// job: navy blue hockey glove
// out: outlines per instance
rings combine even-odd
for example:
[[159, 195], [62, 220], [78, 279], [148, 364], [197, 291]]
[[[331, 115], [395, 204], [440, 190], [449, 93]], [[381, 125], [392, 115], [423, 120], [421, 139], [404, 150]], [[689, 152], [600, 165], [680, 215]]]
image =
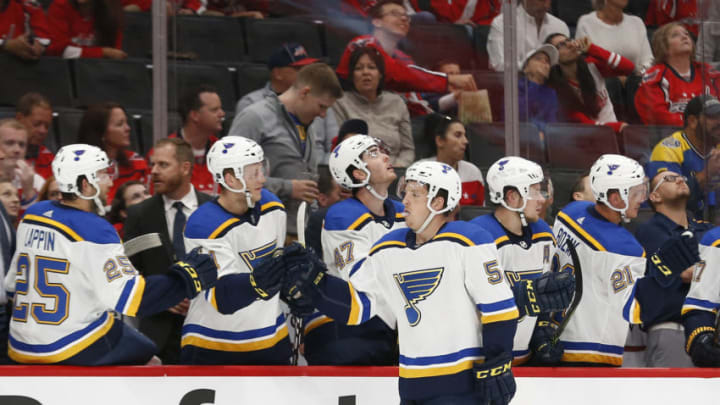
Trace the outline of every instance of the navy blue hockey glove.
[[688, 231], [681, 235], [669, 239], [661, 245], [657, 252], [650, 257], [647, 262], [648, 272], [662, 287], [669, 287], [683, 271], [700, 261], [698, 242], [694, 235]]
[[501, 355], [489, 360], [482, 364], [478, 364], [474, 365], [474, 372], [476, 380], [475, 387], [482, 404], [489, 404], [493, 405], [508, 404], [513, 397], [516, 391], [516, 385], [512, 370], [512, 356], [508, 353], [502, 353]]
[[283, 258], [284, 249], [277, 249], [271, 256], [264, 259], [259, 264], [255, 266], [250, 274], [250, 283], [258, 297], [263, 300], [269, 300], [280, 291], [284, 274], [286, 270]]
[[281, 299], [287, 303], [292, 313], [297, 316], [306, 316], [312, 314], [315, 307], [314, 303], [320, 293], [319, 288], [324, 279], [327, 268], [320, 258], [315, 254], [312, 248], [304, 248], [299, 243], [294, 243], [287, 248], [284, 258], [288, 270], [282, 285]]
[[211, 256], [207, 254], [200, 253], [200, 247], [196, 247], [185, 256], [182, 261], [178, 261], [171, 266], [171, 272], [179, 276], [185, 285], [186, 291], [186, 297], [193, 298], [203, 290], [213, 287], [217, 280], [217, 268], [215, 262]]
[[534, 365], [541, 366], [554, 366], [560, 363], [564, 352], [564, 347], [560, 341], [555, 338], [557, 326], [551, 322], [545, 321], [538, 321], [532, 336], [530, 343], [530, 348], [533, 353], [533, 359]]
[[566, 271], [562, 272], [547, 272], [535, 280], [523, 280], [513, 286], [513, 293], [521, 316], [525, 315], [536, 316], [542, 313], [561, 311], [568, 307], [575, 291], [575, 281], [574, 276], [569, 272]]
[[[699, 333], [692, 340], [688, 352], [695, 366], [700, 367], [720, 367], [720, 347], [715, 344], [713, 340], [713, 336], [714, 328], [710, 327], [704, 327], [696, 329]], [[696, 333], [694, 331], [690, 336]]]

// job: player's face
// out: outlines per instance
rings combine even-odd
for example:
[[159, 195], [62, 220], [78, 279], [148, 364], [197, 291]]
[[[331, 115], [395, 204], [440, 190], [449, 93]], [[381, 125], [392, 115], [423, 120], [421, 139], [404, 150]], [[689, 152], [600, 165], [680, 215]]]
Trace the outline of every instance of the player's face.
[[436, 144], [438, 149], [438, 153], [448, 157], [454, 162], [457, 162], [464, 159], [466, 150], [469, 143], [466, 134], [466, 130], [463, 124], [458, 122], [455, 122], [448, 126], [444, 136], [436, 138]]
[[195, 112], [198, 126], [205, 131], [218, 133], [218, 132], [222, 131], [222, 125], [225, 115], [220, 98], [217, 93], [205, 92], [199, 94], [200, 101], [202, 102], [203, 106]]
[[175, 146], [171, 145], [164, 145], [155, 149], [151, 158], [151, 177], [155, 192], [161, 194], [167, 194], [179, 189], [184, 183], [184, 178], [188, 173], [189, 169], [184, 167], [176, 158]]
[[693, 52], [693, 41], [687, 30], [682, 26], [676, 26], [671, 29], [667, 37], [668, 51], [671, 56], [682, 54], [687, 54]]
[[[99, 198], [105, 205], [107, 201], [107, 196], [108, 192], [113, 185], [113, 182], [106, 168], [97, 172], [97, 179], [98, 179], [97, 183], [99, 187]], [[90, 195], [94, 194], [94, 190], [92, 190]]]
[[621, 9], [623, 9], [626, 7], [627, 7], [629, 0], [606, 0], [605, 3], [607, 5], [612, 5]]
[[382, 7], [381, 13], [381, 17], [373, 20], [373, 24], [376, 28], [384, 30], [399, 37], [404, 37], [408, 34], [410, 26], [410, 18], [403, 6], [396, 4], [387, 4]]
[[7, 212], [11, 217], [17, 217], [19, 213], [20, 207], [20, 201], [17, 188], [13, 186], [11, 182], [6, 181], [1, 183], [0, 184], [0, 201], [3, 205]]
[[395, 180], [397, 176], [391, 163], [388, 154], [380, 148], [376, 146], [372, 146], [362, 154], [362, 158], [371, 174], [370, 181], [373, 184], [390, 184]]
[[648, 185], [647, 181], [643, 183], [632, 187], [631, 187], [628, 194], [628, 207], [625, 212], [626, 217], [630, 219], [637, 217], [639, 209], [643, 202], [647, 201], [648, 193]]
[[30, 144], [37, 145], [42, 145], [47, 137], [52, 121], [52, 110], [45, 106], [36, 106], [31, 109], [30, 114], [26, 116], [18, 114], [18, 120], [25, 125], [29, 132], [28, 141]]
[[540, 183], [530, 185], [530, 189], [528, 194], [525, 208], [523, 212], [528, 223], [532, 223], [537, 222], [542, 215], [542, 211], [545, 207], [544, 205], [546, 200], [543, 194]]
[[359, 58], [354, 68], [353, 75], [353, 84], [358, 93], [363, 94], [376, 94], [379, 86], [381, 77], [380, 72], [375, 62], [371, 59], [369, 55], [365, 54]]
[[265, 170], [265, 165], [261, 162], [250, 164], [251, 165], [246, 165], [243, 170], [243, 176], [246, 185], [246, 189], [251, 193], [253, 202], [258, 202], [261, 198], [261, 191], [266, 181]]
[[412, 181], [406, 184], [405, 187], [403, 199], [403, 203], [405, 207], [405, 220], [408, 227], [415, 231], [419, 229], [427, 218], [431, 211], [427, 208], [428, 196], [428, 191], [425, 185]]
[[103, 137], [105, 145], [109, 147], [122, 149], [130, 146], [130, 129], [125, 112], [119, 108], [112, 108], [106, 131]]
[[313, 94], [309, 87], [307, 87], [301, 91], [300, 96], [301, 101], [295, 113], [298, 118], [303, 125], [310, 125], [315, 118], [320, 117], [325, 118], [327, 111], [334, 103], [336, 99], [329, 94], [319, 95]]

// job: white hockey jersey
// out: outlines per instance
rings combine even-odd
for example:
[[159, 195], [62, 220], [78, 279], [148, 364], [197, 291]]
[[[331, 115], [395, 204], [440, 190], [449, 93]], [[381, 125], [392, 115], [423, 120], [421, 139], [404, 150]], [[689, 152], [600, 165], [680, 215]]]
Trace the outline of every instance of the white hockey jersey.
[[351, 276], [350, 288], [353, 301], [348, 324], [359, 324], [377, 314], [381, 306], [387, 306], [397, 320], [400, 354], [399, 358], [400, 396], [404, 399], [428, 398], [447, 392], [466, 392], [473, 389], [474, 377], [472, 372], [473, 362], [482, 358], [481, 325], [518, 318], [518, 313], [512, 293], [498, 265], [497, 250], [490, 235], [475, 225], [460, 221], [446, 224], [431, 241], [414, 248], [414, 233], [407, 228], [392, 231], [375, 244], [367, 257], [356, 265]]
[[107, 333], [116, 321], [112, 311], [134, 316], [139, 308], [146, 282], [134, 268], [126, 256], [118, 234], [112, 225], [99, 216], [51, 201], [42, 201], [29, 207], [17, 230], [17, 246], [7, 278], [9, 291], [14, 293], [14, 308], [10, 325], [8, 356], [20, 363], [56, 363], [69, 358], [85, 349]]
[[568, 204], [557, 216], [554, 227], [554, 233], [557, 238], [557, 254], [558, 266], [562, 270], [575, 268], [566, 243], [572, 243], [576, 249], [582, 270], [583, 290], [581, 300], [560, 338], [565, 348], [563, 362], [582, 362], [618, 366], [622, 365], [622, 358], [629, 325], [623, 316], [629, 314], [633, 323], [639, 323], [640, 307], [634, 299], [635, 282], [644, 275], [646, 266], [645, 251], [630, 232], [621, 226], [610, 222], [599, 215], [591, 202], [579, 201]]
[[[275, 195], [263, 188], [261, 200], [256, 205], [257, 224], [252, 222], [250, 212], [239, 217], [227, 211], [215, 201], [203, 204], [189, 217], [184, 234], [187, 251], [197, 246], [207, 249], [214, 258], [218, 267], [218, 280], [227, 275], [241, 273], [250, 273], [258, 260], [270, 255], [278, 248], [284, 245], [286, 234], [286, 213], [283, 205]], [[181, 346], [189, 345], [218, 351], [247, 352], [270, 348], [288, 336], [288, 330], [278, 294], [266, 301], [259, 299], [230, 315], [224, 315], [218, 312], [215, 297], [215, 287], [192, 299], [182, 330]]]
[[694, 310], [707, 311], [716, 314], [720, 308], [720, 267], [720, 239], [720, 227], [716, 227], [706, 233], [700, 242], [699, 249], [701, 260], [696, 267], [690, 289], [686, 297], [682, 310], [683, 315]]
[[[546, 272], [550, 271], [556, 244], [554, 236], [549, 226], [542, 220], [532, 223], [524, 231], [524, 236], [515, 235], [505, 229], [493, 214], [489, 214], [470, 220], [471, 223], [478, 225], [490, 233], [494, 240], [497, 248], [500, 265], [511, 288], [519, 281], [536, 279]], [[526, 363], [530, 356], [529, 345], [538, 317], [526, 316], [519, 321], [514, 340], [513, 351], [515, 365]]]

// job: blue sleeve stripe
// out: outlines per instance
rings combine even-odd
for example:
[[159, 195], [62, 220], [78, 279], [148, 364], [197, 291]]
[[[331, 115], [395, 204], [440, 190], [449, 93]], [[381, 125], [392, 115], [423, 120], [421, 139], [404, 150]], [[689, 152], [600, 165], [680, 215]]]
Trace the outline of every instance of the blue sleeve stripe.
[[355, 263], [349, 273], [349, 277], [352, 277], [360, 268], [366, 259], [366, 257], [365, 257]]
[[697, 307], [705, 308], [709, 310], [714, 311], [720, 308], [720, 304], [707, 300], [703, 300], [687, 297], [685, 301], [684, 305], [696, 306]]
[[420, 357], [406, 357], [401, 354], [399, 357], [399, 364], [402, 366], [427, 366], [439, 364], [455, 362], [468, 357], [476, 356], [478, 357], [482, 355], [480, 348], [467, 348], [457, 352], [443, 355]]
[[514, 298], [510, 298], [505, 300], [489, 304], [485, 304], [481, 303], [477, 305], [478, 310], [484, 313], [489, 313], [503, 310], [510, 309], [515, 307], [515, 302]]
[[270, 326], [263, 328], [240, 332], [234, 332], [211, 329], [197, 324], [187, 324], [182, 327], [182, 335], [194, 333], [218, 339], [237, 340], [243, 340], [274, 335], [279, 327], [285, 323], [285, 318], [282, 313], [276, 320], [275, 325]]
[[356, 290], [362, 304], [362, 307], [361, 322], [366, 322], [369, 320], [371, 312], [371, 305], [370, 301], [365, 293]]
[[633, 287], [632, 292], [628, 298], [623, 308], [623, 318], [627, 321], [632, 323], [633, 321], [631, 312], [636, 312], [630, 310], [633, 308], [633, 304], [635, 301], [635, 297], [638, 284], [637, 282]]
[[127, 302], [134, 287], [136, 279], [134, 278], [126, 282], [125, 286], [121, 293], [120, 297], [114, 311], [121, 313], [124, 313]]

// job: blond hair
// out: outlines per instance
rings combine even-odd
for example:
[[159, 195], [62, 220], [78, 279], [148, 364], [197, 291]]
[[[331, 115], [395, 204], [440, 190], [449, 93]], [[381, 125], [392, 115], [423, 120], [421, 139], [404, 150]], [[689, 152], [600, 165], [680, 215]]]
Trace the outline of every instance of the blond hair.
[[[682, 24], [675, 22], [671, 22], [662, 26], [653, 34], [652, 41], [652, 49], [654, 56], [654, 64], [666, 63], [669, 56], [669, 39], [671, 31], [677, 27], [681, 27], [687, 31], [687, 30]], [[691, 62], [695, 60], [695, 43], [693, 39], [693, 48], [690, 57]]]
[[306, 86], [310, 87], [311, 93], [317, 96], [329, 95], [337, 100], [343, 96], [342, 88], [336, 75], [332, 68], [326, 64], [322, 63], [313, 63], [302, 68], [298, 73], [297, 79], [293, 85], [294, 89], [301, 89]]

